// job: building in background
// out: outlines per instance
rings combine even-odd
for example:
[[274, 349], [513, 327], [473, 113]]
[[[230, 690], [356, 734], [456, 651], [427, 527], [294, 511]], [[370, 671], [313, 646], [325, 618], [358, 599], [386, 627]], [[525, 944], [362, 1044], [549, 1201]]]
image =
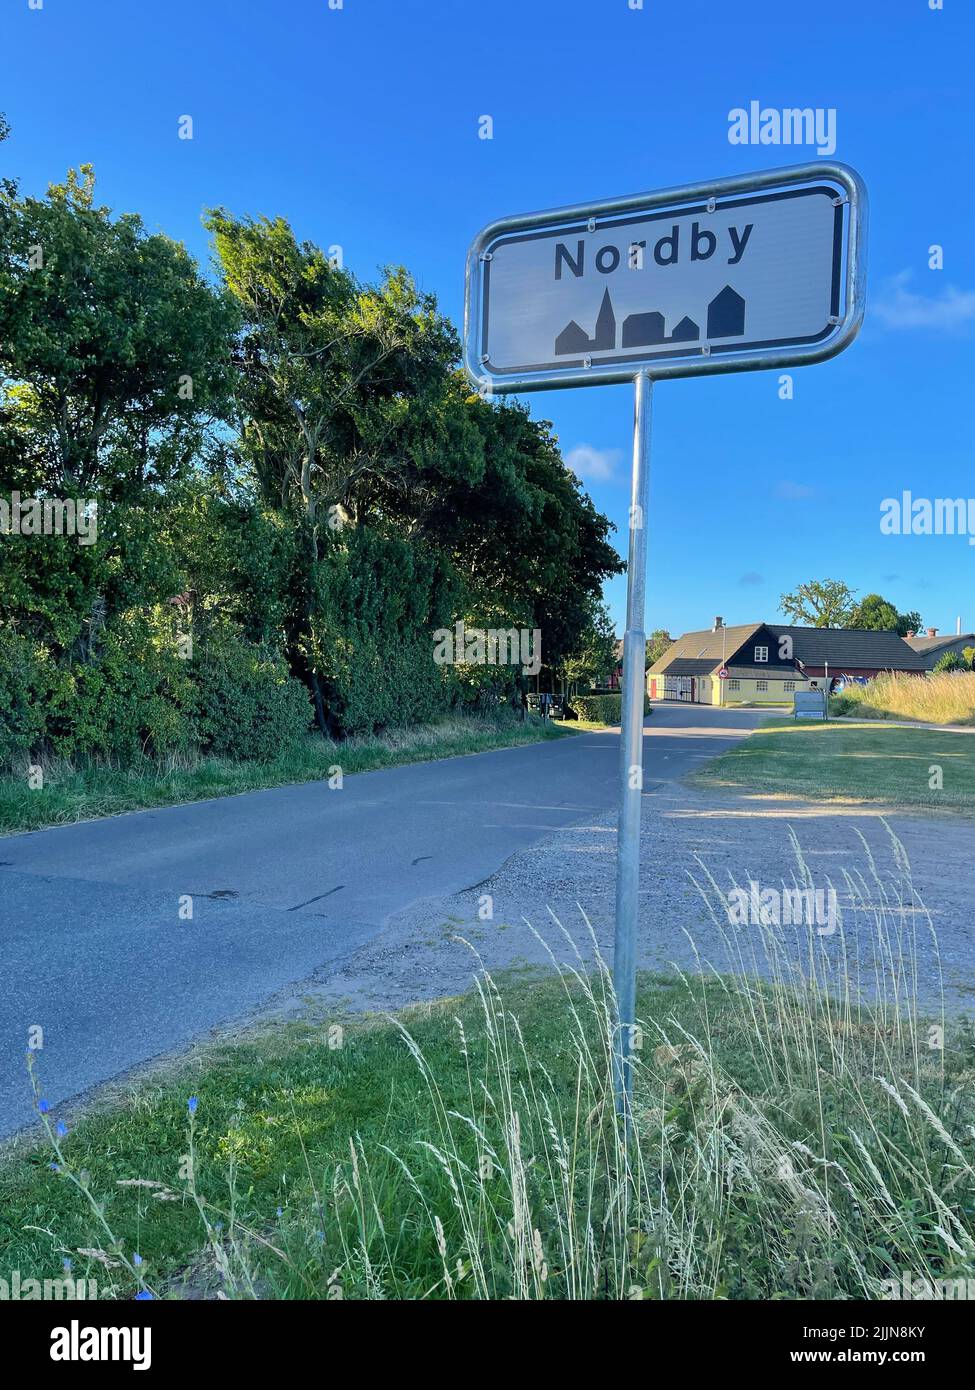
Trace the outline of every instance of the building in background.
[[677, 700], [716, 705], [755, 704], [791, 704], [795, 692], [834, 684], [839, 679], [866, 680], [888, 670], [923, 675], [926, 669], [925, 659], [895, 632], [855, 629], [796, 627], [762, 623], [726, 626], [719, 617], [711, 629], [685, 633], [647, 670], [647, 693], [653, 700]]
[[975, 648], [975, 633], [938, 636], [938, 628], [928, 627], [923, 635], [908, 632], [905, 640], [923, 659], [927, 670], [932, 670], [941, 657], [950, 652], [962, 659], [966, 648]]

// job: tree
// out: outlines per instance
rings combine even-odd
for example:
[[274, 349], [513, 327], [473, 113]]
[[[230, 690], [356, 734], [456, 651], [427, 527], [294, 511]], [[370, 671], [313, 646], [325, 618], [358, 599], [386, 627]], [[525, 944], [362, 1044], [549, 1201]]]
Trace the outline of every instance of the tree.
[[[0, 194], [12, 198], [16, 196], [17, 188], [16, 182], [8, 177], [0, 177]], [[0, 145], [8, 138], [10, 133], [10, 127], [4, 114], [0, 111]]]
[[794, 592], [782, 595], [780, 599], [780, 610], [796, 624], [821, 628], [849, 626], [854, 607], [854, 591], [841, 581], [827, 579], [822, 581], [811, 581], [799, 585]]
[[228, 299], [204, 282], [186, 249], [162, 235], [146, 235], [140, 218], [129, 213], [113, 219], [108, 208], [94, 205], [94, 173], [84, 165], [40, 199], [0, 195], [0, 368], [8, 425], [35, 470], [35, 483], [60, 495], [89, 496], [99, 488], [118, 498], [121, 485], [135, 492], [167, 482], [199, 449], [199, 424], [225, 406], [230, 378], [229, 336], [234, 314]]
[[899, 619], [898, 611], [891, 603], [878, 594], [872, 593], [865, 596], [855, 607], [850, 617], [848, 625], [853, 628], [896, 631]]
[[615, 627], [606, 604], [599, 602], [592, 605], [590, 621], [582, 633], [576, 649], [564, 658], [557, 673], [562, 685], [563, 693], [576, 694], [579, 685], [584, 682], [599, 684], [607, 683], [610, 675], [616, 664], [616, 644]]
[[656, 662], [673, 643], [673, 639], [666, 629], [657, 629], [652, 631], [647, 640], [645, 666], [648, 668]]
[[848, 626], [853, 628], [895, 631], [902, 637], [911, 631], [917, 631], [921, 625], [920, 615], [916, 612], [899, 613], [893, 604], [877, 593], [867, 594], [857, 605], [852, 612]]

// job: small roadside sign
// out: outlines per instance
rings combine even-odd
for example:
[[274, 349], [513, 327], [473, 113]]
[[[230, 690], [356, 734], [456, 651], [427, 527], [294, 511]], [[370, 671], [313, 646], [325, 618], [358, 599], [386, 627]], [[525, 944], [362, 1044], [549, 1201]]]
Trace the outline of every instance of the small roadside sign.
[[728, 669], [723, 667], [718, 671], [719, 678], [723, 680], [728, 678], [729, 674]]

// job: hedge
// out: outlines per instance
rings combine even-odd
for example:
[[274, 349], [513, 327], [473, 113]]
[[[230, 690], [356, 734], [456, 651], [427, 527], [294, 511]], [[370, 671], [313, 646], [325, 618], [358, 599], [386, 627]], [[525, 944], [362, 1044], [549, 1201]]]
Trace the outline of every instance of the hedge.
[[[621, 718], [622, 696], [617, 694], [604, 695], [576, 696], [571, 701], [571, 709], [577, 719], [586, 722], [612, 724], [620, 724]], [[651, 713], [651, 703], [645, 694], [644, 699], [644, 716]]]

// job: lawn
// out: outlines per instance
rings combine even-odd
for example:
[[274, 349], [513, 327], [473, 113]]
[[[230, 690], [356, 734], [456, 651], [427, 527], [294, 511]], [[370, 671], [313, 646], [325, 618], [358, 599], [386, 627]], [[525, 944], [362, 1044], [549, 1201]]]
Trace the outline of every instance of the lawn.
[[204, 759], [191, 766], [166, 768], [148, 760], [141, 767], [122, 769], [96, 765], [88, 766], [56, 765], [44, 768], [43, 787], [30, 787], [26, 776], [0, 775], [0, 833], [11, 833], [142, 809], [231, 795], [256, 789], [330, 778], [338, 768], [345, 775], [405, 764], [468, 754], [561, 737], [566, 733], [562, 726], [531, 717], [523, 721], [515, 717], [480, 718], [464, 716], [426, 726], [388, 731], [381, 735], [351, 738], [340, 743], [309, 736], [296, 751], [271, 762], [239, 762], [223, 759]]
[[[795, 989], [738, 979], [640, 979], [634, 1142], [627, 1152], [607, 1082], [610, 1029], [605, 972], [493, 982], [483, 977], [479, 990], [386, 1020], [361, 1016], [296, 1022], [206, 1051], [58, 1134], [56, 1112], [43, 1116], [53, 1140], [15, 1151], [0, 1168], [0, 1278], [50, 1278], [95, 1278], [101, 1296], [275, 1298], [538, 1299], [875, 1297], [904, 1269], [921, 1278], [975, 1274], [975, 1179], [969, 1129], [975, 1117], [972, 1035], [951, 1023], [934, 1051], [930, 1022], [820, 995], [809, 982]], [[42, 1109], [44, 1062], [40, 1052], [34, 1075]]]
[[695, 784], [817, 798], [877, 802], [921, 809], [975, 813], [975, 734], [859, 723], [790, 721], [786, 723], [771, 722], [708, 764], [691, 779]]

